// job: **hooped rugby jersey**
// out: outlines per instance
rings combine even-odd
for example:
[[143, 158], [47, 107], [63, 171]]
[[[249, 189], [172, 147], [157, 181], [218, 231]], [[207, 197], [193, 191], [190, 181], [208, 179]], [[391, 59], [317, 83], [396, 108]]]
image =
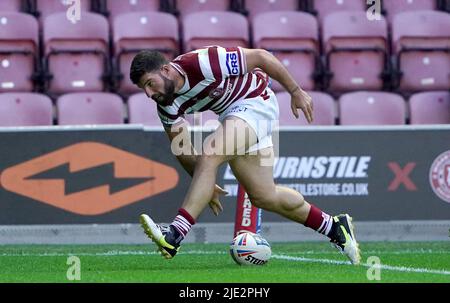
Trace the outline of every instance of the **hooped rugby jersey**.
[[266, 91], [269, 81], [269, 76], [260, 69], [256, 69], [252, 71], [248, 72], [244, 52], [240, 47], [226, 48], [216, 46], [213, 46], [193, 51], [179, 56], [169, 63], [185, 77], [185, 83], [181, 90], [177, 93], [173, 104], [169, 106], [157, 106], [159, 117], [164, 125], [169, 126], [177, 123], [181, 121], [184, 114], [188, 114], [210, 110], [214, 111], [218, 115], [225, 111], [228, 107], [238, 100], [248, 98], [253, 98], [261, 95], [265, 98]]

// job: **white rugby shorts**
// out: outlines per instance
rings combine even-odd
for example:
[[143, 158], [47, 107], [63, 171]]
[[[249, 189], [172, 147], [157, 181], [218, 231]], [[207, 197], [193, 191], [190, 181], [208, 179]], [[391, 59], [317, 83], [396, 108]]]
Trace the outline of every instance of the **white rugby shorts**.
[[[222, 123], [227, 117], [234, 116], [239, 118], [247, 122], [252, 127], [256, 134], [259, 142], [251, 147], [245, 152], [250, 153], [273, 146], [272, 135], [274, 128], [278, 125], [279, 115], [279, 109], [278, 102], [274, 93], [269, 87], [263, 94], [255, 98], [243, 99], [236, 101], [219, 116], [219, 121]], [[264, 93], [267, 99], [264, 98]]]

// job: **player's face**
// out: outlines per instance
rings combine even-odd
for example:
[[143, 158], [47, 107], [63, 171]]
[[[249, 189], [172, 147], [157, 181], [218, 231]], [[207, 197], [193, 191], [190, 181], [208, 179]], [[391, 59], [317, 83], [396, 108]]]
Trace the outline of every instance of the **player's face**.
[[148, 73], [142, 76], [141, 83], [141, 87], [145, 92], [149, 98], [151, 98], [160, 105], [164, 106], [168, 106], [172, 104], [175, 99], [175, 82], [163, 75], [160, 70], [156, 72]]

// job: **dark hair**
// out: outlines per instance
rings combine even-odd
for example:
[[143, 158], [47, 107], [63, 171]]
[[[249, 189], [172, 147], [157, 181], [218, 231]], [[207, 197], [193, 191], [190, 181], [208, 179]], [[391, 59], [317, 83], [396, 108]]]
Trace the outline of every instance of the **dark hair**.
[[149, 73], [160, 69], [163, 65], [168, 64], [167, 60], [161, 53], [157, 51], [143, 50], [138, 53], [134, 58], [131, 65], [130, 72], [130, 78], [132, 82], [136, 85], [138, 84], [141, 78], [145, 73]]

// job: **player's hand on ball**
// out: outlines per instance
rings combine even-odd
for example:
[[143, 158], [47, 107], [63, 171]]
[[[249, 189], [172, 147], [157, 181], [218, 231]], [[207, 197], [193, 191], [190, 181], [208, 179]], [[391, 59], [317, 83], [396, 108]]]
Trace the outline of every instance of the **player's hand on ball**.
[[224, 211], [223, 210], [223, 208], [219, 199], [220, 196], [229, 194], [229, 193], [220, 187], [221, 186], [215, 185], [215, 187], [212, 199], [211, 200], [209, 203], [209, 205], [212, 210], [214, 214], [214, 215], [218, 216], [220, 212]]
[[299, 118], [298, 109], [302, 110], [309, 124], [313, 122], [313, 104], [311, 96], [304, 91], [300, 88], [298, 88], [292, 92], [291, 97], [291, 108], [294, 115], [297, 119]]

